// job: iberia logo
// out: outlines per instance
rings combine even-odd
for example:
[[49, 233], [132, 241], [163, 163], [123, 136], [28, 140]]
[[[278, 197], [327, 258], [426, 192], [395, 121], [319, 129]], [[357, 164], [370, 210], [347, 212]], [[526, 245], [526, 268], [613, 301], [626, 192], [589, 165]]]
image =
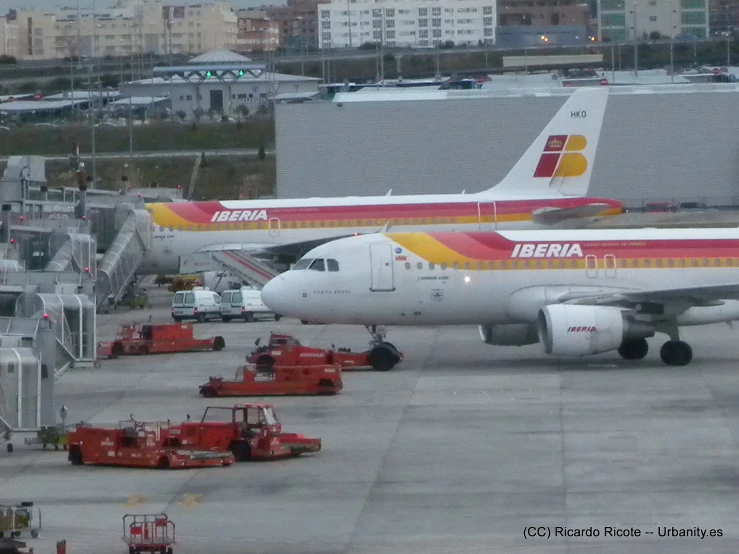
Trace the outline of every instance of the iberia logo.
[[587, 140], [583, 135], [555, 135], [548, 138], [542, 155], [535, 170], [534, 177], [550, 178], [555, 177], [576, 177], [584, 174], [588, 166], [587, 160], [581, 152], [586, 148]]

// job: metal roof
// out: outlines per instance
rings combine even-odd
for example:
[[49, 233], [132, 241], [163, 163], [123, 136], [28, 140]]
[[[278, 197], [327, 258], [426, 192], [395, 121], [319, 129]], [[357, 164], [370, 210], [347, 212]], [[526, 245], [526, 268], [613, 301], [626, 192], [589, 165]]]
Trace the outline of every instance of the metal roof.
[[186, 63], [191, 64], [208, 64], [219, 63], [223, 64], [252, 62], [250, 58], [241, 55], [229, 50], [221, 49], [216, 49], [202, 54], [191, 59]]
[[169, 100], [167, 97], [141, 96], [133, 96], [128, 98], [123, 98], [116, 101], [110, 103], [111, 106], [127, 106], [132, 105], [139, 106], [148, 106], [163, 102]]
[[46, 101], [42, 100], [38, 101], [22, 101], [7, 102], [0, 105], [0, 112], [5, 112], [9, 113], [14, 112], [36, 112], [51, 111], [70, 107], [74, 105], [79, 105], [88, 101], [86, 100], [64, 100]]

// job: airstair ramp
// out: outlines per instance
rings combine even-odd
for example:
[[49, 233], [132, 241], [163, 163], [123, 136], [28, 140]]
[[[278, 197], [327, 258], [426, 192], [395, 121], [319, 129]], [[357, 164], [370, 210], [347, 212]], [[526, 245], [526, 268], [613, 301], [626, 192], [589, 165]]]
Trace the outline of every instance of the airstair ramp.
[[43, 395], [41, 390], [42, 374], [41, 361], [32, 348], [19, 346], [0, 346], [0, 437], [4, 435], [8, 437], [14, 432], [30, 432], [38, 430], [43, 424], [42, 417], [42, 399]]
[[56, 350], [55, 373], [59, 375], [71, 367], [93, 365], [96, 359], [96, 318], [95, 305], [85, 294], [61, 294], [29, 292], [19, 296], [16, 302], [16, 315], [20, 317], [35, 318], [52, 323], [56, 340]]
[[93, 280], [96, 276], [96, 265], [95, 261], [96, 251], [96, 242], [93, 235], [77, 233], [53, 233], [49, 240], [49, 251], [53, 256], [45, 268], [46, 272], [54, 272], [75, 271], [79, 273], [88, 275]]
[[230, 272], [250, 285], [260, 289], [268, 282], [280, 274], [277, 270], [244, 251], [240, 250], [225, 250], [211, 253], [212, 259]]
[[151, 215], [146, 209], [133, 209], [130, 213], [98, 267], [98, 277], [96, 285], [96, 297], [98, 310], [107, 305], [115, 305], [120, 299], [128, 286], [135, 278], [136, 272], [146, 252], [151, 249]]

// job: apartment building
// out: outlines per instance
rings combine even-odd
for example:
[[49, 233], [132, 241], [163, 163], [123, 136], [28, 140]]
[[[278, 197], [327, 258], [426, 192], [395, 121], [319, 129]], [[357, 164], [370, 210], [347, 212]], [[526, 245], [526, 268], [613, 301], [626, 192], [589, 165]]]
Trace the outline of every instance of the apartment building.
[[599, 0], [597, 13], [598, 21], [598, 39], [605, 41], [637, 40], [665, 37], [690, 37], [703, 38], [708, 36], [709, 22], [708, 0], [639, 0], [635, 2], [627, 0]]
[[268, 17], [278, 22], [280, 33], [280, 42], [282, 46], [294, 49], [303, 49], [307, 47], [317, 48], [318, 44], [318, 7], [325, 4], [330, 0], [288, 0], [288, 4], [284, 6], [271, 6], [266, 8]]
[[709, 18], [710, 34], [715, 36], [735, 32], [739, 27], [739, 0], [709, 0]]
[[159, 0], [121, 0], [113, 8], [101, 9], [94, 13], [73, 8], [61, 8], [54, 10], [12, 10], [8, 17], [13, 19], [16, 30], [17, 58], [35, 60], [62, 58], [72, 56], [123, 56], [135, 53], [196, 53], [214, 49], [231, 48], [237, 43], [237, 17], [228, 3], [223, 1], [176, 5]]
[[250, 52], [256, 52], [273, 51], [280, 47], [280, 31], [278, 22], [268, 17], [266, 10], [247, 9], [238, 11], [238, 26], [237, 43], [236, 48], [241, 51]]
[[381, 43], [389, 47], [431, 47], [450, 41], [457, 45], [461, 44], [476, 45], [480, 43], [495, 44], [496, 5], [493, 0], [390, 0], [386, 1], [362, 0], [349, 4], [341, 0], [319, 6], [320, 18], [320, 48], [357, 47], [364, 43]]

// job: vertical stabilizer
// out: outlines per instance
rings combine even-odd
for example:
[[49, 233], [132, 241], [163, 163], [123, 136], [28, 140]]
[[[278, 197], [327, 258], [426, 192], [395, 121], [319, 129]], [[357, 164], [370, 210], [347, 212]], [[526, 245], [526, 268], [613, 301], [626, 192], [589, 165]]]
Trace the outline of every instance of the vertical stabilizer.
[[574, 91], [557, 113], [508, 174], [500, 183], [484, 192], [504, 193], [511, 196], [531, 197], [568, 196], [585, 196], [588, 190], [610, 87], [601, 87], [581, 88]]

